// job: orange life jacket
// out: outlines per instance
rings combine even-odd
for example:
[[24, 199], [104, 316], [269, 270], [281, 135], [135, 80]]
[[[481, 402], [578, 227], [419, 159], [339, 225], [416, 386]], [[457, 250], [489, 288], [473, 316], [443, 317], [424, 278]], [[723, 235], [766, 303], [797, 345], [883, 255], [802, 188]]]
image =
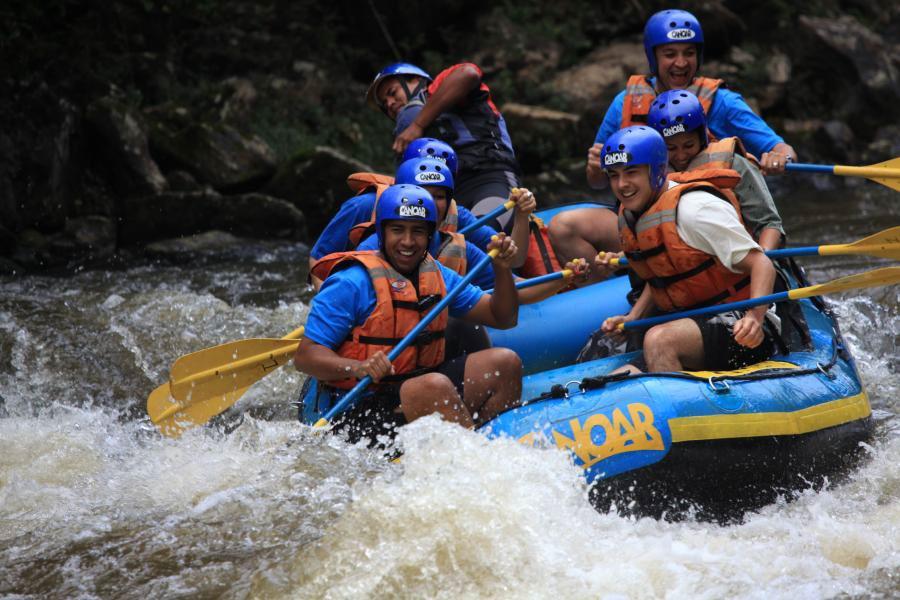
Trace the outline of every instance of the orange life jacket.
[[548, 233], [548, 228], [540, 218], [532, 215], [529, 221], [529, 236], [527, 252], [525, 261], [519, 272], [523, 277], [530, 278], [547, 274], [561, 270], [561, 266], [552, 247]]
[[[370, 235], [375, 234], [375, 227], [377, 204], [378, 200], [383, 189], [376, 191], [376, 201], [369, 221], [360, 223], [352, 227], [348, 235], [349, 241], [354, 249], [365, 239]], [[455, 200], [451, 199], [444, 219], [438, 228], [439, 231], [450, 233], [456, 232], [458, 227], [458, 210]]]
[[[652, 103], [658, 94], [654, 87], [644, 75], [631, 75], [626, 85], [626, 94], [623, 102], [620, 128], [647, 123], [647, 118]], [[686, 89], [697, 96], [706, 115], [708, 115], [714, 99], [715, 94], [719, 87], [723, 85], [724, 80], [702, 77], [695, 77]]]
[[467, 271], [467, 263], [466, 242], [465, 237], [457, 232], [439, 232], [443, 238], [438, 251], [437, 260], [444, 266], [460, 275], [465, 275]]
[[708, 191], [728, 202], [734, 207], [739, 219], [743, 222], [738, 201], [731, 190], [741, 178], [734, 170], [719, 169], [672, 174], [669, 178], [682, 184], [663, 192], [655, 202], [635, 221], [632, 214], [621, 206], [619, 214], [619, 229], [622, 248], [634, 272], [649, 284], [657, 307], [667, 312], [747, 299], [750, 291], [748, 275], [731, 272], [715, 257], [687, 245], [677, 233], [677, 211], [680, 198], [687, 192], [699, 190]]
[[733, 169], [735, 155], [739, 154], [759, 167], [759, 162], [753, 155], [747, 152], [739, 138], [735, 137], [730, 137], [716, 141], [712, 141], [690, 161], [686, 171], [718, 169]]
[[[380, 351], [388, 353], [416, 326], [424, 315], [447, 294], [446, 286], [437, 264], [428, 254], [418, 268], [418, 286], [399, 273], [376, 251], [334, 253], [319, 260], [313, 268], [315, 276], [323, 280], [336, 269], [358, 262], [366, 268], [376, 293], [376, 306], [363, 324], [354, 328], [335, 353], [343, 357], [363, 361]], [[404, 380], [428, 371], [441, 364], [444, 359], [444, 335], [448, 319], [448, 310], [444, 309], [425, 329], [392, 363], [396, 374], [380, 380], [387, 383]], [[344, 380], [329, 381], [328, 385], [344, 389], [351, 389], [357, 382], [353, 377]]]
[[388, 187], [394, 183], [394, 178], [390, 176], [368, 172], [359, 172], [349, 175], [346, 181], [348, 186], [357, 195], [361, 195], [374, 187], [376, 190], [376, 195], [380, 197], [381, 193]]

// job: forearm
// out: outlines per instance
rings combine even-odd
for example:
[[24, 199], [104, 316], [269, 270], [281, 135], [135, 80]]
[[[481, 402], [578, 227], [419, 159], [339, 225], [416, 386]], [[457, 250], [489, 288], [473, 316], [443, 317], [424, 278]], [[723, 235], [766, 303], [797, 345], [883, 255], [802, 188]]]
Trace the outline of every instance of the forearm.
[[539, 302], [554, 295], [566, 287], [569, 283], [569, 278], [562, 277], [558, 279], [518, 290], [518, 303], [521, 305]]
[[322, 381], [335, 381], [353, 378], [353, 368], [360, 362], [355, 360], [342, 357], [329, 348], [304, 339], [300, 344], [294, 356], [294, 366], [299, 370]]
[[512, 267], [516, 269], [520, 268], [524, 265], [527, 255], [529, 240], [529, 215], [516, 212], [512, 229], [511, 236], [518, 249], [512, 263]]
[[477, 72], [470, 68], [463, 68], [455, 71], [448, 76], [433, 95], [429, 96], [421, 110], [413, 122], [424, 130], [441, 114], [464, 100], [469, 93], [480, 85], [481, 79]]
[[493, 293], [490, 298], [490, 311], [494, 321], [492, 325], [497, 328], [504, 329], [513, 327], [517, 324], [519, 297], [511, 270], [495, 264], [495, 285]]
[[[751, 282], [750, 285], [750, 298], [758, 298], [771, 294], [773, 290], [775, 277], [775, 270], [773, 264], [766, 256], [761, 253], [757, 253], [758, 257], [753, 261], [750, 271]], [[761, 320], [769, 308], [765, 305], [749, 309]]]
[[593, 189], [601, 190], [608, 187], [608, 178], [605, 171], [588, 166], [586, 169], [586, 176], [588, 184]]
[[649, 284], [645, 284], [641, 294], [629, 312], [628, 317], [629, 320], [636, 320], [644, 317], [650, 313], [654, 305], [651, 288]]

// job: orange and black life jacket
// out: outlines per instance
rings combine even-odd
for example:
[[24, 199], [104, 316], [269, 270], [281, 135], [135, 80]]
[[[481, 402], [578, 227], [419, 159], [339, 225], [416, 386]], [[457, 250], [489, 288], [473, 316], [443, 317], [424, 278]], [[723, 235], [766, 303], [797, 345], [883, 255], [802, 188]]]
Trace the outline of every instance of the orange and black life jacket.
[[[647, 123], [647, 117], [652, 104], [658, 94], [654, 87], [645, 75], [633, 75], [628, 80], [626, 87], [626, 94], [623, 102], [620, 128]], [[716, 91], [724, 84], [723, 80], [696, 76], [686, 90], [697, 96], [706, 115], [708, 115], [714, 99]]]
[[677, 213], [679, 201], [685, 193], [698, 190], [706, 191], [730, 203], [743, 223], [738, 202], [732, 190], [741, 178], [734, 170], [718, 169], [673, 174], [668, 177], [681, 184], [667, 190], [638, 218], [620, 206], [619, 229], [622, 248], [633, 271], [651, 286], [654, 301], [659, 309], [667, 312], [742, 300], [750, 297], [749, 275], [731, 272], [715, 257], [694, 248], [685, 243], [677, 233]]
[[460, 275], [465, 275], [467, 271], [467, 263], [466, 242], [465, 237], [457, 232], [439, 232], [442, 238], [436, 259], [444, 266]]
[[525, 261], [519, 272], [523, 277], [531, 278], [555, 272], [562, 268], [552, 247], [548, 233], [548, 228], [540, 218], [532, 215], [529, 220], [529, 236], [527, 252]]
[[[418, 269], [416, 284], [396, 271], [378, 251], [336, 253], [323, 257], [313, 266], [314, 275], [323, 280], [336, 269], [359, 263], [366, 268], [376, 294], [376, 306], [363, 325], [355, 327], [335, 353], [343, 357], [363, 361], [380, 351], [389, 353], [446, 294], [446, 286], [437, 263], [430, 255], [426, 255]], [[401, 381], [429, 371], [444, 361], [445, 332], [449, 314], [446, 308], [425, 329], [392, 363], [396, 374], [380, 380], [386, 383]], [[353, 377], [343, 380], [329, 381], [327, 385], [350, 390], [357, 382]]]

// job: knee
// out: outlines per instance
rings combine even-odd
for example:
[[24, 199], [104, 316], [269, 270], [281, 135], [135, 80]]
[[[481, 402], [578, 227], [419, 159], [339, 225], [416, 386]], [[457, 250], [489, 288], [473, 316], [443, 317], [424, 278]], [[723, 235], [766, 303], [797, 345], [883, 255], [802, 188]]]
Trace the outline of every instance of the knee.
[[449, 378], [440, 373], [427, 373], [405, 382], [401, 387], [401, 397], [407, 397], [443, 399], [455, 393], [455, 388]]
[[506, 348], [491, 348], [492, 356], [492, 365], [495, 371], [500, 373], [502, 377], [516, 377], [521, 378], [522, 374], [522, 363], [520, 357], [513, 350]]
[[675, 341], [669, 328], [664, 325], [658, 325], [647, 331], [645, 335], [643, 345], [645, 352], [652, 353], [657, 353], [671, 346]]
[[575, 233], [575, 228], [572, 219], [573, 214], [579, 211], [570, 211], [557, 214], [550, 222], [548, 228], [548, 234], [553, 242], [573, 236]]

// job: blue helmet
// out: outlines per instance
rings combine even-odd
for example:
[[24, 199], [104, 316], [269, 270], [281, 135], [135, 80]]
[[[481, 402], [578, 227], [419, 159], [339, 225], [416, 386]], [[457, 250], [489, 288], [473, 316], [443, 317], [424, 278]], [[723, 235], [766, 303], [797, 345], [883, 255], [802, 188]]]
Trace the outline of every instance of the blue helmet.
[[383, 225], [385, 221], [397, 220], [426, 221], [430, 226], [429, 243], [437, 225], [437, 210], [431, 195], [424, 189], [416, 185], [404, 184], [396, 184], [387, 188], [377, 200], [375, 224], [379, 247], [383, 249], [383, 242], [384, 238]]
[[458, 172], [458, 161], [457, 156], [453, 148], [447, 143], [435, 138], [429, 138], [425, 137], [414, 140], [408, 145], [402, 156], [401, 163], [414, 158], [434, 158], [445, 161], [454, 175]]
[[685, 90], [669, 90], [657, 96], [651, 105], [648, 115], [648, 125], [661, 134], [665, 139], [677, 134], [698, 130], [700, 137], [701, 147], [706, 147], [708, 140], [706, 129], [707, 121], [700, 101], [694, 94]]
[[441, 160], [434, 158], [413, 158], [402, 163], [395, 173], [395, 184], [408, 184], [420, 186], [432, 186], [446, 188], [448, 191], [448, 195], [452, 196], [454, 188], [454, 179], [449, 165]]
[[419, 67], [410, 63], [398, 62], [387, 66], [378, 72], [368, 88], [366, 95], [366, 99], [370, 104], [382, 108], [376, 96], [376, 91], [380, 83], [386, 78], [397, 76], [406, 90], [408, 96], [412, 95], [406, 85], [406, 76], [416, 76], [421, 77], [431, 82], [432, 78], [429, 74]]
[[657, 131], [646, 126], [632, 126], [618, 131], [609, 137], [603, 147], [601, 154], [601, 161], [604, 169], [608, 170], [614, 167], [648, 165], [651, 187], [655, 193], [662, 189], [665, 182], [668, 162], [668, 152], [665, 142], [662, 137]]
[[645, 50], [651, 73], [656, 76], [658, 68], [654, 50], [658, 46], [670, 43], [692, 43], [698, 45], [698, 68], [702, 62], [704, 38], [702, 29], [699, 22], [694, 15], [686, 11], [673, 9], [657, 12], [649, 18], [645, 26], [643, 39]]

